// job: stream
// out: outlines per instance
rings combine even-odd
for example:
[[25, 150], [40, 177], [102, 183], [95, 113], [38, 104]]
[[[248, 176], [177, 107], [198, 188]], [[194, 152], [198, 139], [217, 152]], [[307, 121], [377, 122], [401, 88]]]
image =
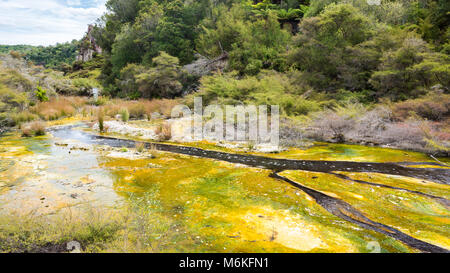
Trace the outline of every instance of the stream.
[[[446, 198], [418, 191], [351, 178], [345, 175], [335, 172], [362, 173], [376, 173], [408, 177], [427, 180], [439, 184], [450, 185], [450, 169], [440, 168], [415, 168], [404, 166], [424, 163], [422, 162], [410, 162], [406, 164], [398, 163], [384, 163], [336, 161], [300, 160], [272, 158], [262, 156], [238, 154], [207, 150], [193, 147], [156, 143], [145, 143], [146, 147], [161, 151], [197, 157], [211, 159], [258, 168], [272, 170], [270, 177], [291, 185], [301, 190], [313, 198], [319, 205], [332, 214], [346, 221], [352, 222], [365, 229], [369, 229], [384, 234], [402, 242], [407, 245], [420, 251], [437, 253], [450, 251], [446, 249], [420, 240], [408, 235], [397, 229], [370, 219], [351, 205], [344, 201], [303, 185], [284, 176], [280, 173], [287, 170], [295, 170], [331, 174], [350, 182], [358, 183], [378, 188], [382, 187], [392, 190], [403, 191], [433, 199], [442, 204], [448, 209], [450, 205], [450, 201]], [[74, 139], [83, 143], [90, 144], [105, 145], [119, 148], [124, 147], [133, 149], [138, 141], [95, 135], [79, 130], [73, 130], [78, 126], [69, 126], [51, 129], [52, 136], [62, 139]], [[437, 163], [427, 163], [427, 165], [441, 166]]]

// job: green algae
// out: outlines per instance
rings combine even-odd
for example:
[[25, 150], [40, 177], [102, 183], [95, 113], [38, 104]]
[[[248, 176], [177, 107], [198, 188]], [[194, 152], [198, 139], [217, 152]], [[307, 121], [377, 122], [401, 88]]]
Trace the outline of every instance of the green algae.
[[[380, 243], [382, 252], [417, 252], [390, 237], [358, 226], [334, 216], [319, 205], [310, 196], [287, 184], [269, 177], [270, 171], [231, 164], [207, 159], [154, 151], [156, 158], [143, 158], [131, 159], [110, 157], [107, 153], [99, 151], [73, 151], [68, 157], [68, 151], [62, 147], [55, 147], [50, 136], [35, 138], [20, 138], [16, 134], [1, 138], [0, 147], [0, 167], [0, 182], [12, 180], [11, 176], [1, 176], [7, 172], [16, 174], [15, 181], [33, 174], [33, 169], [21, 170], [6, 166], [13, 160], [18, 167], [25, 169], [21, 158], [46, 154], [46, 169], [57, 175], [61, 175], [66, 183], [77, 181], [87, 184], [97, 181], [111, 179], [111, 190], [128, 200], [116, 209], [118, 213], [130, 208], [137, 216], [120, 232], [107, 250], [167, 252], [371, 252], [370, 242]], [[372, 219], [396, 228], [412, 236], [434, 244], [449, 248], [448, 210], [441, 204], [430, 198], [393, 190], [375, 188], [340, 179], [330, 175], [302, 172], [286, 172], [292, 179], [302, 183], [311, 180], [305, 185], [346, 201]], [[431, 161], [426, 155], [395, 150], [349, 145], [321, 144], [304, 150], [295, 149], [268, 156], [316, 160], [385, 161]], [[442, 197], [448, 198], [448, 186], [415, 179], [376, 174], [362, 174], [342, 173], [354, 179], [369, 180], [375, 183], [403, 187]], [[228, 152], [247, 153], [242, 151], [223, 148], [207, 142], [189, 143], [190, 146]], [[126, 237], [137, 243], [124, 248], [120, 236]], [[61, 178], [46, 178], [56, 185]], [[313, 180], [312, 176], [325, 177]]]
[[450, 167], [448, 166], [433, 165], [421, 164], [416, 164], [418, 165], [414, 164], [416, 165], [407, 165], [407, 167], [414, 168], [429, 168], [434, 169], [432, 168], [445, 169], [450, 169]]
[[[363, 230], [351, 223], [345, 222], [327, 212], [307, 195], [282, 182], [269, 178], [270, 171], [243, 167], [211, 160], [164, 153], [160, 153], [156, 159], [133, 160], [115, 159], [105, 159], [102, 166], [110, 168], [115, 177], [115, 189], [131, 198], [137, 195], [144, 195], [149, 192], [154, 192], [153, 199], [158, 201], [158, 208], [155, 212], [168, 221], [176, 224], [178, 231], [184, 233], [186, 238], [179, 248], [173, 246], [164, 251], [184, 251], [187, 246], [190, 251], [203, 252], [368, 252], [367, 244], [373, 241], [380, 242], [382, 251], [393, 252], [414, 251], [384, 235], [371, 231]], [[160, 165], [160, 168], [145, 168], [147, 164]]]
[[450, 199], [450, 186], [448, 185], [431, 182], [426, 180], [408, 177], [375, 173], [358, 173], [336, 172], [337, 173], [345, 175], [354, 180], [360, 180], [372, 183], [400, 188], [412, 191], [416, 191], [427, 194], [448, 199]]
[[[362, 184], [342, 179], [329, 174], [299, 171], [284, 171], [282, 175], [299, 183], [305, 186], [342, 200], [348, 203], [372, 220], [395, 228], [415, 238], [449, 249], [450, 245], [449, 234], [450, 236], [450, 212], [446, 206], [431, 198], [404, 191]], [[450, 186], [446, 185], [439, 185], [446, 189], [440, 193], [447, 192], [447, 199]], [[390, 176], [385, 176], [384, 181], [388, 180]]]
[[322, 160], [368, 162], [410, 162], [412, 161], [417, 162], [434, 161], [426, 155], [422, 153], [386, 148], [374, 147], [357, 145], [341, 144], [315, 143], [315, 145], [305, 149], [291, 149], [285, 152], [282, 152], [276, 155], [276, 157], [294, 159]]
[[[342, 144], [319, 142], [314, 142], [313, 144], [303, 148], [298, 148], [292, 147], [286, 150], [275, 153], [265, 153], [253, 151], [243, 148], [230, 148], [222, 147], [220, 143], [210, 142], [210, 141], [181, 142], [157, 142], [167, 144], [192, 147], [215, 151], [226, 152], [240, 154], [249, 154], [275, 158], [307, 160], [342, 161], [365, 162], [435, 162], [437, 161], [426, 154], [418, 152], [372, 146], [367, 146], [351, 144]], [[139, 141], [150, 141], [147, 139], [143, 139], [139, 137], [126, 136], [116, 133], [109, 133], [107, 132], [100, 135], [105, 136], [115, 137]], [[450, 158], [438, 158], [439, 162], [450, 163]], [[90, 129], [83, 129], [87, 132], [97, 133]], [[144, 122], [140, 121], [135, 124], [141, 126]], [[153, 122], [146, 126], [149, 128], [153, 126]]]

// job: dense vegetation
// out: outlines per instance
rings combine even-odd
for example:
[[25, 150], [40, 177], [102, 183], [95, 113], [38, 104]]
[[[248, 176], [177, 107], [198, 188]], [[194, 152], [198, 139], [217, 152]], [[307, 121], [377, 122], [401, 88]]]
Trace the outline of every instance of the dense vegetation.
[[[382, 1], [380, 5], [370, 5], [364, 0], [334, 1], [330, 0], [292, 1], [214, 1], [148, 0], [140, 1], [108, 0], [107, 7], [109, 12], [99, 19], [94, 35], [105, 52], [106, 59], [101, 78], [108, 92], [112, 95], [152, 97], [171, 97], [181, 94], [182, 90], [193, 86], [182, 81], [193, 80], [174, 70], [170, 74], [156, 76], [168, 87], [158, 86], [159, 92], [149, 92], [149, 81], [141, 81], [143, 71], [153, 69], [158, 65], [155, 61], [184, 65], [192, 62], [196, 52], [211, 59], [226, 54], [229, 60], [224, 74], [214, 76], [239, 81], [259, 81], [266, 74], [265, 70], [275, 71], [290, 79], [293, 86], [286, 92], [296, 96], [311, 90], [332, 99], [353, 97], [365, 103], [374, 102], [381, 98], [388, 98], [395, 101], [418, 97], [427, 93], [430, 87], [440, 84], [448, 92], [449, 80], [449, 57], [448, 2], [439, 0], [411, 1]], [[241, 90], [235, 90], [222, 94], [226, 97]], [[253, 92], [242, 92], [247, 99], [253, 99], [247, 96]], [[201, 85], [200, 90], [208, 90], [209, 86]], [[211, 84], [207, 79], [200, 82]], [[244, 89], [251, 87], [238, 84]], [[173, 92], [166, 92], [167, 87]]]
[[[93, 88], [101, 88], [104, 97], [118, 97], [130, 100], [184, 97], [184, 101], [189, 104], [194, 96], [202, 95], [206, 103], [220, 103], [233, 104], [248, 103], [280, 105], [283, 116], [303, 123], [295, 128], [306, 127], [320, 130], [310, 136], [318, 139], [343, 141], [354, 140], [365, 142], [377, 138], [378, 143], [391, 143], [401, 138], [408, 138], [417, 148], [427, 143], [442, 150], [449, 139], [448, 125], [450, 121], [450, 57], [449, 2], [442, 0], [383, 0], [379, 6], [365, 0], [290, 0], [284, 1], [208, 0], [194, 1], [172, 0], [109, 0], [106, 4], [108, 12], [99, 19], [91, 32], [103, 52], [87, 62], [73, 62], [71, 56], [76, 50], [77, 42], [42, 48], [15, 47], [9, 55], [3, 57], [3, 69], [0, 80], [3, 121], [12, 124], [32, 118], [18, 115], [38, 102], [59, 94], [88, 96]], [[199, 63], [210, 63], [219, 60], [221, 64], [200, 73], [192, 73], [192, 67]], [[127, 109], [136, 118], [149, 116], [151, 107], [140, 101], [139, 111]], [[32, 63], [60, 69], [61, 73], [36, 67]], [[22, 56], [29, 61], [26, 69], [17, 66]]]
[[14, 52], [18, 55], [23, 56], [27, 60], [32, 62], [37, 65], [41, 65], [49, 68], [56, 69], [60, 70], [74, 62], [77, 54], [78, 53], [79, 43], [76, 39], [71, 42], [63, 43], [52, 46], [40, 46], [18, 45], [8, 46], [10, 45], [0, 45], [0, 53], [5, 53]]
[[36, 47], [29, 45], [0, 45], [0, 54], [8, 53], [12, 51], [14, 51], [20, 53], [26, 53], [31, 51], [31, 50]]

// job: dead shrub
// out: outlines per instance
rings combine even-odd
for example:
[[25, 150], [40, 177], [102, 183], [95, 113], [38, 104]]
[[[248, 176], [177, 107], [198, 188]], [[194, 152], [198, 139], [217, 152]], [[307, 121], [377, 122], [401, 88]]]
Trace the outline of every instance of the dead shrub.
[[356, 133], [359, 137], [368, 138], [372, 138], [376, 136], [385, 130], [387, 126], [392, 120], [392, 113], [389, 108], [383, 106], [379, 106], [374, 109], [363, 114], [355, 123], [355, 129]]
[[402, 145], [406, 148], [413, 148], [406, 146], [413, 144], [423, 144], [424, 136], [423, 131], [421, 130], [417, 121], [409, 121], [405, 122], [397, 123], [392, 123], [388, 124], [380, 137], [383, 143], [393, 143], [397, 145]]
[[166, 123], [162, 123], [164, 124], [160, 124], [156, 129], [155, 132], [158, 137], [160, 141], [170, 140], [171, 138], [171, 128], [170, 124]]
[[321, 114], [320, 117], [315, 120], [314, 125], [315, 129], [315, 133], [323, 139], [331, 138], [333, 140], [339, 143], [345, 142], [346, 139], [345, 134], [351, 130], [352, 130], [354, 125], [355, 121], [352, 117], [346, 117], [337, 113], [333, 111], [326, 111]]

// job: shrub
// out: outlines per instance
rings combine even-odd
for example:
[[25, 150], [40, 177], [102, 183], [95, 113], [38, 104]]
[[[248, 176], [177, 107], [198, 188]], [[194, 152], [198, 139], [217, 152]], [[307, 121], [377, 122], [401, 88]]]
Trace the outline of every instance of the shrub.
[[335, 91], [341, 88], [352, 90], [362, 89], [366, 88], [367, 80], [369, 75], [368, 70], [375, 69], [376, 65], [373, 61], [375, 54], [365, 47], [360, 46], [372, 36], [374, 24], [356, 8], [349, 4], [334, 4], [334, 3], [326, 6], [325, 10], [316, 17], [308, 18], [303, 19], [299, 26], [301, 30], [293, 39], [293, 45], [289, 50], [287, 58], [289, 63], [305, 72], [303, 76], [310, 85], [318, 89]]
[[95, 80], [84, 78], [77, 78], [79, 79], [74, 79], [72, 82], [75, 87], [77, 91], [77, 95], [83, 96], [87, 96], [90, 95], [93, 89], [94, 88], [98, 88], [98, 84]]
[[145, 98], [172, 98], [181, 94], [182, 89], [182, 85], [179, 81], [183, 75], [178, 58], [171, 56], [164, 52], [160, 52], [160, 55], [151, 61], [156, 65], [148, 69], [146, 69], [139, 74], [135, 76], [139, 90]]
[[23, 57], [21, 53], [16, 51], [10, 51], [9, 53], [11, 57], [13, 57], [15, 59], [22, 59], [22, 57]]
[[206, 19], [202, 25], [203, 30], [196, 41], [197, 47], [200, 53], [212, 58], [228, 53], [229, 67], [233, 70], [239, 71], [240, 74], [253, 75], [258, 74], [261, 69], [273, 69], [279, 71], [283, 71], [286, 67], [284, 59], [282, 56], [290, 39], [290, 34], [285, 30], [281, 28], [276, 11], [271, 11], [267, 12], [264, 17], [254, 16], [252, 20], [248, 20], [246, 14], [246, 9], [236, 3], [229, 9], [224, 6], [218, 8], [217, 13], [217, 18], [213, 20]]
[[388, 97], [397, 101], [412, 98], [416, 98], [424, 94], [427, 88], [437, 84], [448, 86], [450, 79], [450, 71], [448, 63], [450, 59], [447, 55], [433, 52], [428, 44], [420, 38], [409, 35], [412, 37], [407, 37], [398, 49], [388, 51], [384, 53], [378, 70], [371, 77], [370, 82], [376, 90], [379, 97]]
[[36, 89], [35, 93], [39, 101], [42, 102], [48, 101], [49, 99], [47, 95], [47, 91], [40, 86], [38, 85], [36, 88]]
[[306, 99], [303, 95], [308, 87], [300, 84], [295, 81], [297, 77], [295, 74], [284, 74], [271, 71], [265, 71], [256, 76], [250, 76], [239, 78], [235, 72], [202, 77], [201, 81], [200, 92], [189, 96], [188, 100], [195, 96], [202, 96], [205, 103], [210, 103], [217, 99], [222, 104], [242, 104], [243, 101], [250, 104], [265, 105], [280, 105], [282, 113], [286, 115], [303, 115], [322, 109], [322, 104], [311, 99]]

